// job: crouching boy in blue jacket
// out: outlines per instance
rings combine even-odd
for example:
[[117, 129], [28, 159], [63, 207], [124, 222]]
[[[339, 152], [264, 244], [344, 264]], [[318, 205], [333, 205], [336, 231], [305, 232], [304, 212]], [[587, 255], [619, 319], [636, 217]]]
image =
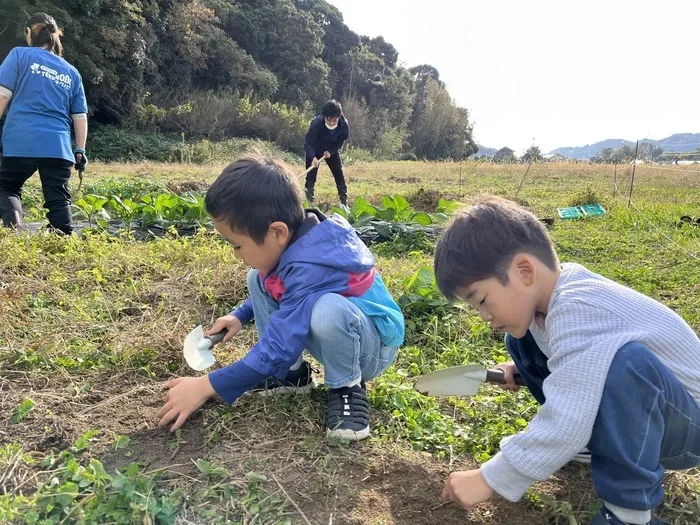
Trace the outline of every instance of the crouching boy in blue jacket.
[[194, 411], [215, 394], [230, 404], [249, 389], [271, 393], [309, 390], [314, 385], [309, 365], [301, 354], [305, 348], [323, 365], [329, 394], [326, 423], [327, 435], [352, 440], [365, 439], [370, 433], [369, 406], [364, 382], [382, 374], [393, 361], [404, 337], [404, 320], [401, 311], [388, 292], [375, 266], [374, 258], [345, 219], [337, 215], [326, 217], [316, 210], [304, 210], [301, 190], [294, 176], [282, 165], [272, 160], [250, 157], [238, 160], [226, 168], [207, 192], [205, 204], [217, 230], [233, 247], [236, 256], [252, 267], [248, 275], [249, 299], [232, 313], [216, 320], [209, 333], [228, 330], [224, 342], [230, 340], [251, 320], [255, 320], [259, 340], [242, 360], [204, 376], [177, 378], [165, 385], [169, 390], [159, 414], [161, 427], [175, 420], [172, 430], [179, 428]]

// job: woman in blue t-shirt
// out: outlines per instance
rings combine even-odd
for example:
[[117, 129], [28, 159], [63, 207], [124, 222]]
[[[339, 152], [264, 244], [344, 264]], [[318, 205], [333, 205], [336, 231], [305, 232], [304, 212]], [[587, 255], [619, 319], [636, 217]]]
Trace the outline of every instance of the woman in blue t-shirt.
[[[0, 166], [0, 216], [5, 227], [20, 227], [22, 214], [21, 193], [24, 182], [38, 170], [40, 175], [49, 224], [53, 229], [66, 234], [72, 233], [69, 184], [72, 166], [83, 170], [88, 162], [84, 151], [87, 134], [87, 106], [81, 77], [77, 70], [62, 58], [61, 32], [53, 18], [45, 13], [36, 13], [29, 18], [26, 29], [26, 39], [29, 47], [13, 48], [0, 67], [0, 117], [10, 105], [2, 134], [2, 162]], [[71, 148], [71, 120], [75, 131], [76, 149]]]

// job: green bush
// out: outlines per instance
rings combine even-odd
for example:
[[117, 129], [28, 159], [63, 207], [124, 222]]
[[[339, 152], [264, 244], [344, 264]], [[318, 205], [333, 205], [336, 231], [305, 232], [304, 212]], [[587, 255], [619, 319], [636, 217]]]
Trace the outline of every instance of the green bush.
[[230, 162], [243, 155], [251, 153], [257, 153], [266, 156], [281, 157], [286, 163], [297, 164], [302, 161], [295, 153], [282, 152], [272, 143], [263, 141], [239, 138], [235, 138], [217, 142], [204, 139], [189, 144], [181, 143], [183, 150], [182, 161], [200, 164], [214, 162]]
[[573, 207], [580, 206], [598, 204], [602, 201], [600, 199], [597, 195], [594, 190], [588, 187], [584, 190], [580, 190], [576, 193], [572, 194], [569, 200], [568, 205]]
[[140, 132], [116, 126], [106, 126], [97, 129], [89, 136], [87, 146], [87, 154], [91, 159], [105, 161], [130, 162], [136, 162], [144, 160], [149, 160], [161, 162], [173, 162], [181, 160], [181, 143], [174, 138], [166, 135], [149, 132]]
[[160, 162], [180, 162], [200, 164], [212, 162], [229, 162], [245, 153], [256, 152], [268, 156], [282, 156], [285, 162], [295, 164], [300, 162], [300, 158], [292, 153], [281, 153], [275, 145], [269, 142], [240, 138], [236, 138], [220, 141], [213, 141], [205, 138], [194, 142], [184, 142], [182, 137], [150, 131], [138, 131], [122, 127], [106, 126], [97, 129], [88, 139], [88, 155], [91, 159], [109, 162], [137, 162], [145, 160]]
[[404, 153], [400, 155], [399, 154], [398, 159], [400, 161], [418, 161], [418, 160], [417, 156], [413, 153]]
[[399, 128], [391, 128], [384, 131], [379, 135], [377, 143], [373, 151], [373, 157], [380, 160], [393, 160], [397, 158], [405, 144], [408, 133], [405, 129]]
[[372, 162], [375, 160], [371, 152], [363, 149], [354, 147], [349, 147], [343, 154], [344, 164], [351, 165], [357, 163]]
[[232, 137], [255, 138], [274, 143], [280, 149], [302, 154], [304, 149], [304, 140], [312, 115], [310, 111], [278, 103], [272, 103], [266, 100], [256, 101], [247, 96], [241, 96], [235, 92], [201, 92], [193, 94], [186, 103], [166, 109], [149, 104], [138, 105], [128, 125], [142, 131], [155, 131], [182, 134], [189, 140], [207, 139], [211, 141], [225, 141]]

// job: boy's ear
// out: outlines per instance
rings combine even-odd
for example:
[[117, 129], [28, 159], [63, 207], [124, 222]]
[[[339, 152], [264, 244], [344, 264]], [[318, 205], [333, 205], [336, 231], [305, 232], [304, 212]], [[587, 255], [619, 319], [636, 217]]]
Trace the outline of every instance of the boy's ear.
[[517, 254], [514, 258], [511, 268], [515, 273], [516, 277], [520, 280], [520, 282], [527, 286], [531, 286], [536, 281], [537, 271], [535, 260], [528, 254]]
[[273, 235], [273, 239], [281, 246], [286, 245], [289, 240], [291, 236], [291, 232], [289, 228], [285, 222], [277, 221], [270, 224], [269, 228], [268, 233]]

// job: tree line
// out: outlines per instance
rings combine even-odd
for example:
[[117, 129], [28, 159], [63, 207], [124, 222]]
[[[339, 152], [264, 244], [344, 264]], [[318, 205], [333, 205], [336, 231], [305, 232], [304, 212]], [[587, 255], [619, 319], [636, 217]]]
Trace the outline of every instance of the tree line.
[[324, 0], [60, 0], [29, 1], [4, 0], [0, 6], [0, 60], [15, 46], [22, 45], [26, 14], [41, 10], [53, 15], [64, 32], [65, 58], [77, 67], [83, 77], [93, 127], [117, 126], [139, 132], [172, 134], [187, 140], [207, 139], [217, 141], [233, 137], [255, 137], [275, 142], [284, 149], [301, 152], [307, 124], [329, 97], [341, 101], [351, 126], [350, 146], [370, 151], [376, 158], [463, 158], [477, 152], [468, 110], [455, 104], [436, 68], [427, 64], [408, 68], [399, 62], [399, 51], [381, 36], [373, 38], [357, 34], [346, 25], [339, 10]]

